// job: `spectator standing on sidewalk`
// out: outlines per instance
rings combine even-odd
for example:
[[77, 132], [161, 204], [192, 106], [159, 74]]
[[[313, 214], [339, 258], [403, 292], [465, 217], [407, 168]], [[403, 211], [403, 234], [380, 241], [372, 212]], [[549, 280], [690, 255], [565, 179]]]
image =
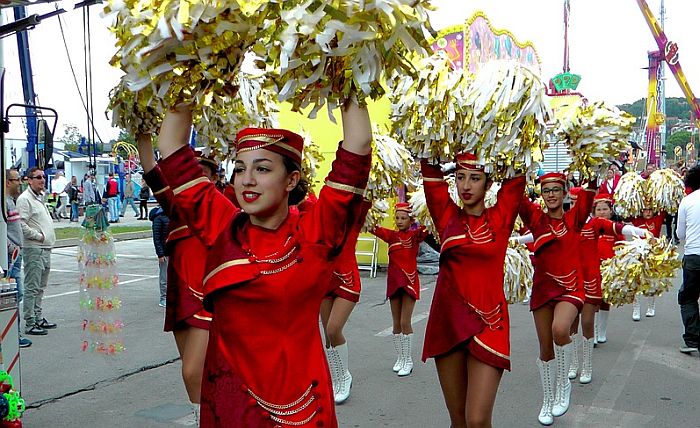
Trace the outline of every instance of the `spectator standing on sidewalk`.
[[78, 205], [79, 201], [79, 189], [76, 176], [72, 176], [71, 181], [68, 187], [68, 197], [71, 209], [70, 216], [70, 222], [78, 222], [79, 218], [79, 209]]
[[141, 184], [141, 188], [139, 194], [140, 205], [139, 210], [139, 220], [148, 220], [148, 201], [150, 197], [150, 189], [145, 180], [146, 179], [142, 179]]
[[24, 306], [25, 334], [38, 335], [47, 335], [47, 329], [57, 328], [56, 324], [48, 321], [42, 314], [42, 298], [48, 283], [51, 259], [51, 250], [55, 240], [53, 221], [44, 202], [45, 182], [45, 174], [41, 169], [34, 167], [28, 171], [27, 175], [29, 186], [17, 199], [17, 206], [21, 219], [21, 226], [23, 234], [23, 244], [25, 268], [24, 285]]
[[152, 233], [155, 250], [159, 264], [159, 276], [160, 296], [159, 307], [166, 307], [167, 274], [168, 258], [165, 251], [168, 234], [169, 219], [161, 207], [155, 207], [150, 213], [148, 218], [152, 223]]
[[687, 171], [685, 184], [693, 191], [681, 201], [678, 211], [677, 235], [684, 243], [683, 272], [683, 281], [678, 294], [678, 301], [684, 329], [683, 337], [684, 343], [680, 348], [680, 352], [688, 354], [692, 352], [697, 352], [700, 344], [700, 318], [698, 302], [700, 295], [700, 191], [700, 166], [695, 166]]
[[127, 204], [131, 206], [135, 214], [135, 217], [139, 217], [139, 210], [137, 209], [134, 201], [135, 197], [135, 183], [131, 179], [131, 174], [126, 174], [123, 192], [124, 197], [121, 209], [120, 217], [124, 217], [125, 212], [126, 210]]
[[105, 186], [103, 198], [107, 200], [108, 204], [109, 218], [109, 223], [115, 223], [119, 222], [118, 205], [119, 187], [113, 173], [110, 173], [108, 180]]
[[86, 207], [89, 205], [97, 203], [99, 193], [96, 189], [94, 175], [90, 174], [84, 182], [83, 185], [83, 200]]
[[68, 206], [68, 195], [66, 191], [69, 183], [62, 171], [57, 171], [55, 176], [51, 182], [51, 191], [57, 195], [58, 197], [57, 216], [60, 220], [61, 218], [65, 219], [69, 217], [66, 214], [66, 210]]
[[[8, 259], [8, 277], [16, 281], [18, 293], [17, 298], [18, 304], [22, 303], [23, 293], [23, 288], [21, 272], [22, 260], [22, 255], [21, 250], [23, 243], [23, 237], [20, 216], [15, 204], [17, 198], [21, 192], [21, 180], [19, 172], [13, 168], [6, 171], [6, 181], [5, 185], [6, 193], [7, 231]], [[28, 347], [32, 345], [32, 341], [19, 335], [19, 347]]]

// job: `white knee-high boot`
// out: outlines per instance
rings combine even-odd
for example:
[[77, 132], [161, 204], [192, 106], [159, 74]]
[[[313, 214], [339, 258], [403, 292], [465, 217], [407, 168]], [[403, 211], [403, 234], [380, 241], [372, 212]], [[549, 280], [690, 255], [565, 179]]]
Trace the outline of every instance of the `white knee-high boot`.
[[607, 327], [609, 315], [609, 311], [602, 310], [598, 312], [598, 322], [597, 343], [607, 343]]
[[640, 306], [639, 297], [635, 297], [635, 299], [633, 303], [633, 310], [632, 317], [633, 321], [640, 321], [641, 317], [641, 310]]
[[335, 403], [340, 404], [347, 400], [350, 394], [350, 390], [352, 386], [352, 376], [349, 370], [349, 352], [347, 342], [346, 343], [335, 347], [338, 356], [337, 359], [338, 368], [337, 372], [338, 380], [338, 390], [335, 394]]
[[648, 307], [647, 305], [647, 310], [645, 316], [648, 317], [654, 317], [655, 315], [655, 297], [650, 297], [647, 299]]
[[578, 350], [581, 342], [581, 335], [577, 333], [572, 336], [572, 346], [573, 344], [571, 362], [568, 374], [569, 379], [574, 379], [577, 377], [579, 368]]
[[403, 364], [401, 368], [398, 372], [398, 376], [405, 376], [409, 375], [412, 371], [413, 367], [412, 354], [411, 356], [412, 346], [412, 338], [413, 334], [409, 334], [407, 335], [403, 334], [401, 339], [402, 345], [402, 350], [404, 355], [404, 359]]
[[339, 381], [338, 376], [339, 372], [338, 363], [338, 352], [336, 348], [331, 346], [331, 347], [325, 349], [331, 377], [334, 395], [338, 393]]
[[555, 416], [560, 416], [566, 413], [569, 407], [570, 397], [572, 386], [568, 376], [571, 355], [572, 343], [562, 346], [554, 345], [556, 365], [557, 370], [556, 377], [556, 386], [555, 401], [552, 410], [552, 414]]
[[393, 342], [394, 346], [397, 356], [395, 363], [392, 369], [395, 373], [399, 371], [403, 365], [403, 358], [404, 360], [403, 350], [401, 344], [401, 340], [402, 334], [401, 333], [397, 334], [393, 334]]
[[190, 402], [193, 411], [193, 415], [195, 420], [195, 426], [199, 427], [200, 423], [200, 404], [198, 403]]
[[591, 382], [592, 378], [592, 364], [593, 342], [593, 338], [587, 338], [583, 337], [583, 346], [582, 353], [583, 355], [581, 373], [579, 380], [580, 384], [587, 384]]
[[554, 391], [553, 386], [556, 369], [556, 360], [552, 360], [545, 362], [539, 359], [537, 359], [537, 365], [539, 370], [543, 392], [543, 401], [540, 412], [538, 416], [538, 421], [543, 425], [548, 426], [553, 424], [553, 418], [552, 409], [554, 402]]

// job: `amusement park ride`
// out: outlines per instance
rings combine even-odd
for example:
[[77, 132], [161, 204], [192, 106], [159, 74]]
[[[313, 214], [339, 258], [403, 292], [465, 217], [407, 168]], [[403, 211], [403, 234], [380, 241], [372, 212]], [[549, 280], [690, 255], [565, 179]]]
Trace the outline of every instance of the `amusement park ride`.
[[[645, 137], [648, 162], [658, 165], [663, 161], [660, 155], [663, 148], [662, 144], [664, 140], [661, 130], [665, 122], [664, 100], [665, 96], [664, 90], [663, 63], [666, 62], [688, 101], [691, 109], [691, 119], [695, 122], [695, 126], [700, 128], [700, 103], [693, 93], [679, 62], [678, 45], [667, 38], [663, 26], [657, 21], [645, 0], [636, 0], [657, 44], [658, 50], [649, 52], [649, 91], [646, 106], [646, 126]], [[662, 0], [661, 5], [662, 22], [663, 22], [664, 4]]]
[[[679, 62], [678, 45], [668, 39], [662, 25], [657, 21], [645, 0], [636, 0], [657, 44], [658, 50], [649, 52], [649, 82], [645, 113], [645, 132], [642, 134], [638, 145], [645, 148], [647, 155], [647, 162], [659, 166], [664, 160], [662, 154], [665, 141], [665, 95], [664, 62], [667, 64], [688, 101], [691, 109], [691, 119], [695, 122], [695, 126], [700, 128], [700, 103], [693, 93]], [[576, 90], [581, 80], [581, 76], [571, 73], [569, 67], [569, 51], [568, 36], [570, 5], [570, 0], [564, 0], [564, 65], [563, 72], [553, 77], [550, 82], [550, 97], [562, 97], [562, 101], [555, 102], [554, 108], [564, 105], [570, 100], [570, 96], [583, 97]], [[694, 140], [690, 142], [686, 151], [695, 153]], [[664, 0], [661, 0], [661, 23], [665, 13]]]

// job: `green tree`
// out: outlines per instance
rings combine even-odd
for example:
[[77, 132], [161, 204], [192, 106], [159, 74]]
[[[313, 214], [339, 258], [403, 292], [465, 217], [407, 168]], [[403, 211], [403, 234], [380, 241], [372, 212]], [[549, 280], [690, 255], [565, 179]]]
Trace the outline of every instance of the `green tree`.
[[77, 151], [83, 137], [76, 125], [70, 124], [65, 124], [64, 127], [64, 133], [62, 137], [57, 140], [64, 143], [65, 150], [73, 151]]
[[[676, 132], [669, 137], [666, 142], [666, 151], [668, 159], [675, 159], [674, 151], [675, 147], [680, 146], [685, 154], [686, 149], [686, 145], [690, 142], [691, 138], [691, 132], [684, 130]], [[696, 147], [697, 149], [697, 142], [700, 141], [698, 137], [698, 133], [696, 130], [695, 135]]]

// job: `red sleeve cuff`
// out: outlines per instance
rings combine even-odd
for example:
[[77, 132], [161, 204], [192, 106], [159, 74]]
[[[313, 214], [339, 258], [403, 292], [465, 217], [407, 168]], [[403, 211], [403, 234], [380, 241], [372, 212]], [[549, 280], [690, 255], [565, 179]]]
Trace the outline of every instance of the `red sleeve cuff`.
[[421, 172], [423, 177], [426, 178], [443, 179], [444, 177], [443, 173], [439, 165], [435, 164], [431, 164], [425, 159], [421, 159]]
[[332, 164], [331, 170], [327, 178], [327, 181], [364, 190], [367, 185], [371, 163], [371, 153], [366, 155], [360, 155], [347, 151], [340, 146], [336, 152], [336, 157]]
[[194, 156], [192, 149], [188, 146], [183, 146], [169, 156], [159, 161], [160, 168], [167, 182], [173, 190], [187, 183], [205, 176]]
[[159, 166], [156, 165], [152, 170], [144, 174], [143, 178], [154, 194], [167, 187], [168, 185], [162, 172]]

